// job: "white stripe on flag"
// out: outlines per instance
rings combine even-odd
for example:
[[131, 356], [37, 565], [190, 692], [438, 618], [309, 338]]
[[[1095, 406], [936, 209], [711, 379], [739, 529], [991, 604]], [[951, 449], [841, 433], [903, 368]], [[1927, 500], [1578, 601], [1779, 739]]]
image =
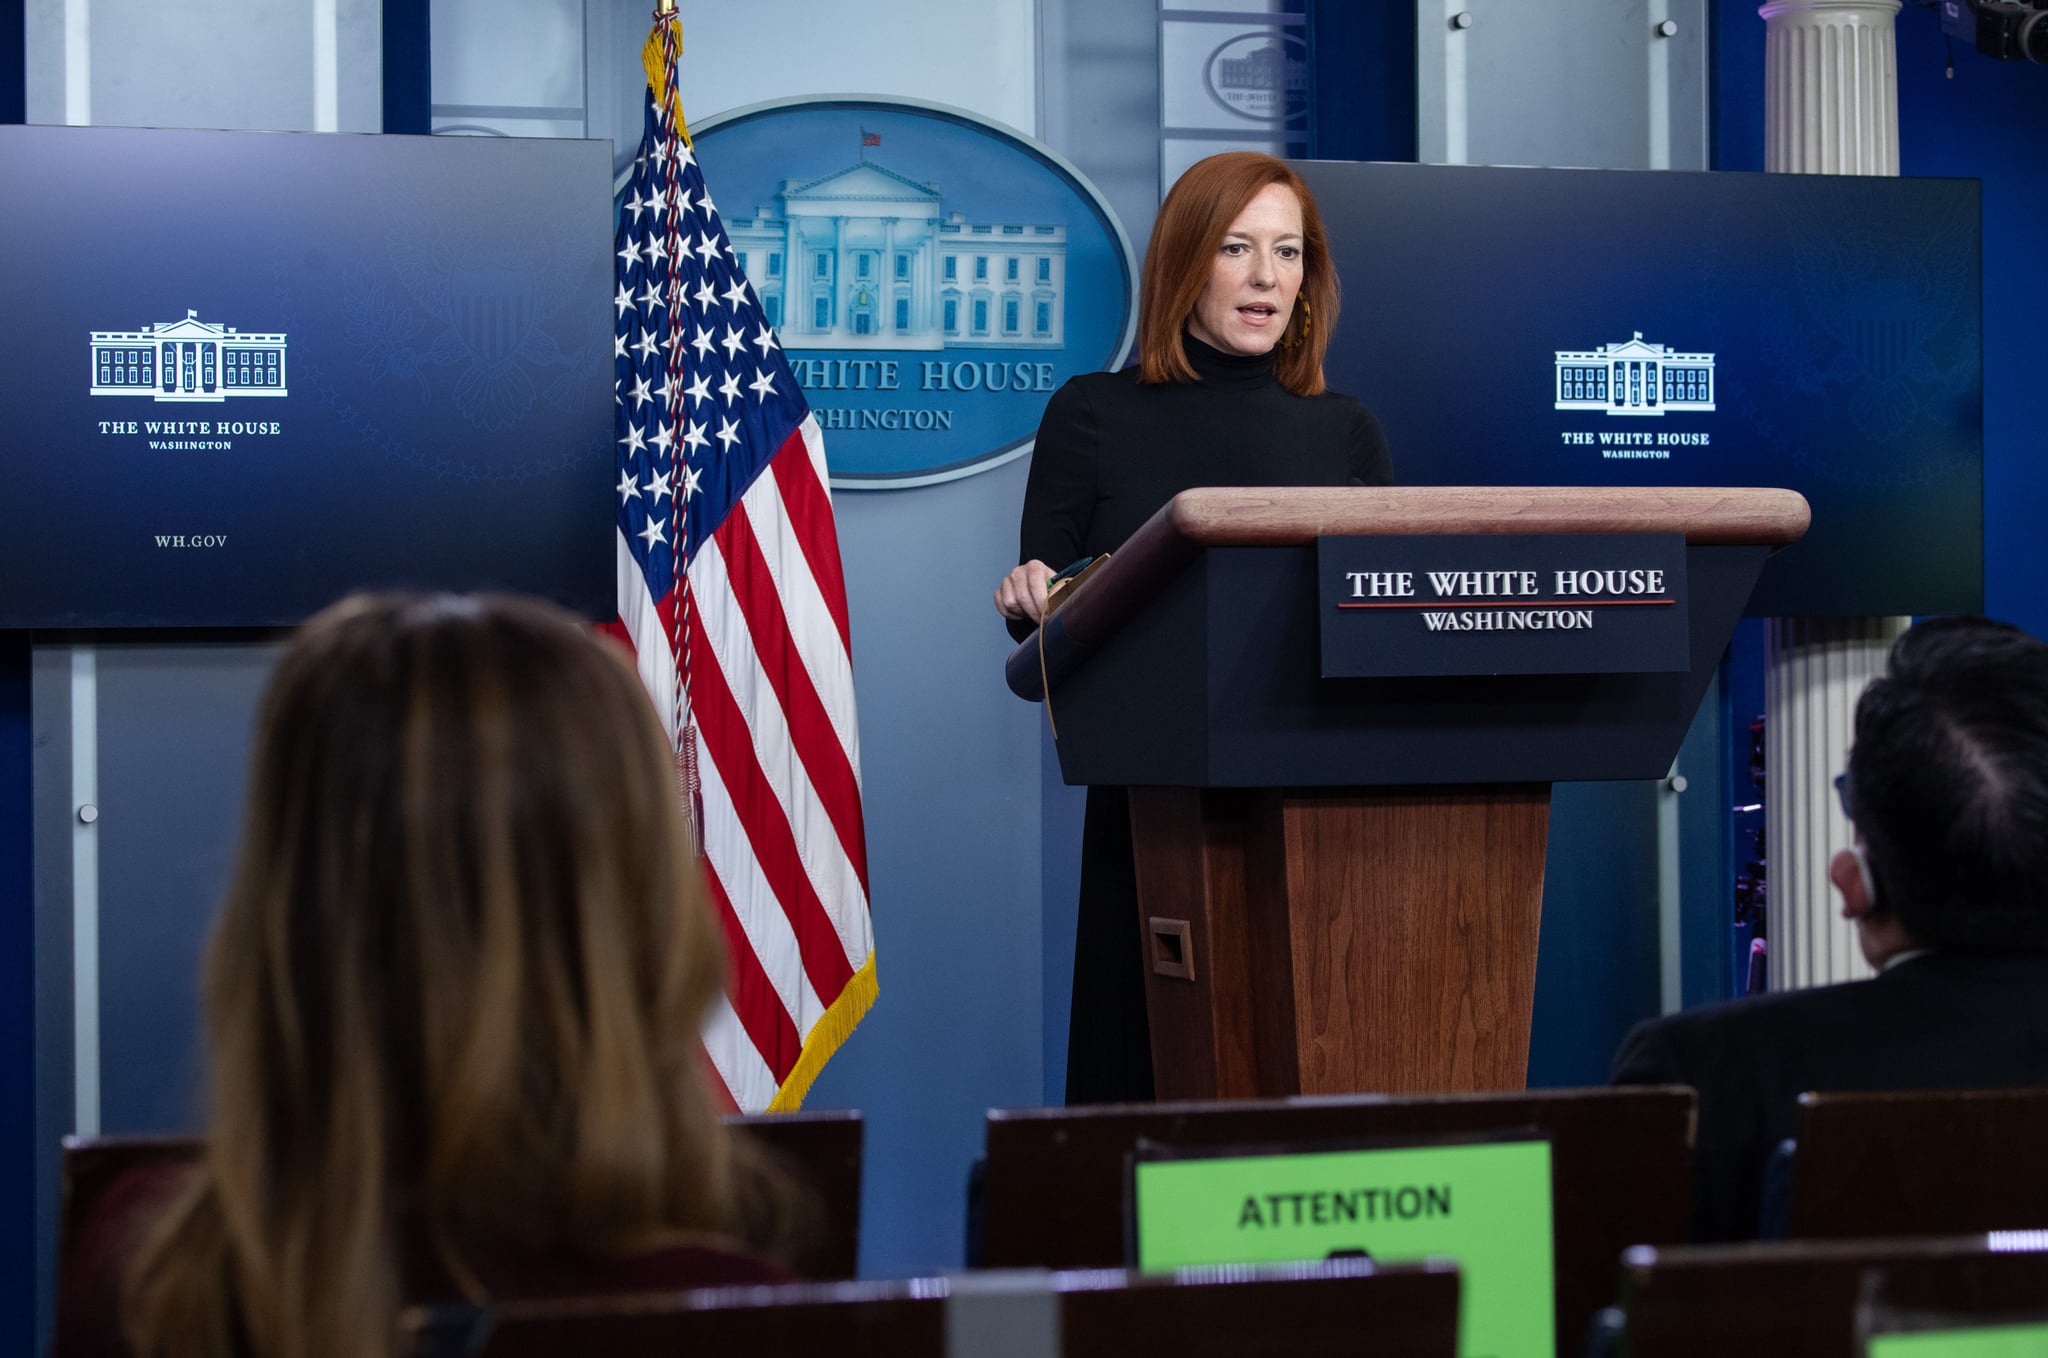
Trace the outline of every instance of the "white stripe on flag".
[[[813, 574], [772, 473], [762, 475], [749, 489], [742, 500], [787, 617], [793, 641], [848, 759], [858, 787], [860, 773], [857, 724], [851, 666], [836, 623]], [[811, 428], [815, 421], [807, 414], [804, 427]]]
[[[761, 666], [739, 601], [735, 596], [716, 537], [703, 543], [692, 566], [691, 579], [704, 627], [704, 641], [711, 647], [752, 738], [756, 758], [791, 827], [799, 858], [854, 971], [860, 968], [872, 947], [865, 892], [834, 824], [794, 748], [786, 718], [768, 674]], [[799, 1023], [799, 1032], [808, 1032], [808, 1021]]]
[[795, 931], [760, 867], [724, 781], [707, 752], [701, 749], [698, 765], [704, 814], [705, 856], [725, 891], [739, 924], [786, 1013], [801, 1036], [825, 1009], [806, 975]]
[[728, 999], [722, 993], [706, 1018], [702, 1036], [706, 1051], [736, 1105], [743, 1111], [765, 1110], [778, 1092], [779, 1082], [750, 1039]]
[[676, 743], [674, 688], [677, 671], [664, 624], [623, 531], [615, 534], [617, 554], [619, 618], [633, 645], [636, 667], [673, 750]]
[[[813, 472], [828, 503], [831, 499], [831, 486], [829, 468], [823, 444], [822, 434], [816, 421], [814, 413], [807, 410], [799, 428]], [[833, 518], [836, 526], [836, 507]]]

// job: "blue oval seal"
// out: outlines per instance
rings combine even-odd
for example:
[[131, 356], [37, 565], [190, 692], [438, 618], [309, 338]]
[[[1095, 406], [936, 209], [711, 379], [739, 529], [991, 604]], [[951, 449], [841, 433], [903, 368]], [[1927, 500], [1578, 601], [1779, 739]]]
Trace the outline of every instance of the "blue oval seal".
[[1123, 365], [1135, 333], [1135, 260], [1115, 213], [1078, 170], [1049, 148], [1016, 131], [958, 109], [900, 99], [842, 96], [778, 101], [743, 108], [691, 125], [696, 152], [740, 260], [820, 425], [835, 488], [902, 488], [963, 477], [1025, 454], [1050, 394], [1071, 375]]

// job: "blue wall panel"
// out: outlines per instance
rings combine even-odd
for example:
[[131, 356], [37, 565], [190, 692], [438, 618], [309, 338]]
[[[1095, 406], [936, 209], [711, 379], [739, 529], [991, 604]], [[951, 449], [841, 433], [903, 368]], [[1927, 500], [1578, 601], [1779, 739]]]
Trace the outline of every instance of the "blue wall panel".
[[0, 123], [22, 123], [26, 116], [26, 83], [25, 0], [0, 0]]
[[2048, 256], [2042, 249], [2042, 223], [2048, 219], [2048, 163], [2041, 158], [2040, 129], [2048, 123], [2048, 69], [2028, 64], [1998, 62], [1957, 45], [1954, 79], [1945, 78], [1946, 51], [1935, 14], [1908, 6], [1898, 17], [1901, 169], [1907, 175], [1979, 177], [1983, 183], [1985, 612], [2048, 636], [2048, 600], [2040, 588], [2048, 553], [2038, 520], [2048, 496], [2048, 469], [2040, 455], [2041, 423], [2038, 399], [2044, 316], [2048, 316]]
[[848, 579], [879, 996], [873, 1010], [820, 1076], [805, 1106], [861, 1108], [867, 1118], [861, 1266], [872, 1277], [936, 1272], [962, 1263], [967, 1170], [983, 1144], [983, 1114], [990, 1107], [1036, 1105], [1044, 1088], [1039, 852], [1039, 714], [1001, 688], [1001, 664], [1011, 645], [991, 606], [991, 590], [1014, 554], [1014, 506], [1021, 501], [1026, 463], [1020, 460], [973, 477], [903, 492], [840, 493], [835, 506]]
[[430, 6], [420, 0], [383, 0], [381, 30], [382, 94], [382, 132], [425, 135], [431, 131], [431, 33]]
[[[2039, 418], [2034, 399], [2043, 315], [2048, 312], [2048, 257], [2040, 248], [2041, 221], [2048, 218], [2048, 167], [2039, 154], [2039, 129], [2048, 119], [2048, 70], [2030, 64], [1997, 62], [1956, 44], [1952, 79], [1946, 74], [1950, 54], [1934, 12], [1909, 4], [1896, 18], [1901, 169], [1905, 175], [1978, 177], [1983, 183], [1984, 294], [1985, 610], [2040, 634], [2048, 631], [2048, 600], [2038, 586], [2048, 561], [2036, 521], [2048, 494], [2048, 467], [2037, 454]], [[1716, 12], [1714, 119], [1717, 169], [1763, 168], [1764, 54], [1765, 26], [1752, 4], [1729, 2]]]
[[1640, 782], [1555, 783], [1547, 849], [1528, 1080], [1532, 1087], [1565, 1087], [1604, 1084], [1612, 1055], [1627, 1027], [1658, 1009], [1656, 784]]
[[1351, 0], [1309, 0], [1306, 15], [1309, 40], [1313, 105], [1309, 131], [1310, 158], [1336, 160], [1414, 161], [1417, 154], [1416, 14], [1413, 6], [1396, 4], [1367, 5]]

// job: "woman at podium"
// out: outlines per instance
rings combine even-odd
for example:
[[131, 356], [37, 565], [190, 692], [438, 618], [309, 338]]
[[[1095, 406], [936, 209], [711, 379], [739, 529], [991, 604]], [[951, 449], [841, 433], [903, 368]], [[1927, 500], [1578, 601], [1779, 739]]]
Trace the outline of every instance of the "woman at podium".
[[[1320, 215], [1307, 185], [1284, 162], [1263, 154], [1232, 151], [1199, 161], [1172, 186], [1155, 221], [1141, 280], [1138, 362], [1121, 372], [1077, 375], [1052, 395], [1039, 428], [1020, 524], [1020, 564], [997, 586], [995, 604], [1020, 640], [1041, 620], [1054, 575], [1118, 547], [1176, 493], [1192, 487], [1382, 485], [1393, 479], [1380, 423], [1358, 400], [1326, 389], [1322, 362], [1338, 316], [1339, 286]], [[1085, 821], [1066, 1093], [1069, 1104], [1150, 1099], [1153, 1086], [1127, 797], [1120, 787], [1090, 788]]]

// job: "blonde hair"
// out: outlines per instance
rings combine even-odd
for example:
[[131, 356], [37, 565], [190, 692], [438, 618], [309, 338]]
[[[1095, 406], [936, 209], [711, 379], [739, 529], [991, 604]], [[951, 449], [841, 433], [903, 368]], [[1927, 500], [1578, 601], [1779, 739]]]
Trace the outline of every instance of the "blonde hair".
[[519, 598], [353, 596], [309, 621], [285, 651], [262, 706], [237, 867], [210, 944], [203, 987], [212, 1072], [210, 1130], [203, 1163], [144, 1243], [126, 1283], [124, 1325], [136, 1353], [153, 1358], [245, 1352], [256, 1358], [369, 1358], [389, 1354], [408, 1260], [438, 1268], [464, 1294], [483, 1299], [476, 1263], [485, 1253], [619, 1255], [732, 1224], [731, 1147], [703, 1077], [697, 1030], [723, 979], [721, 943], [681, 815], [672, 763], [652, 706], [624, 657], [560, 609]]
[[1326, 389], [1323, 362], [1339, 313], [1340, 287], [1319, 208], [1307, 184], [1288, 164], [1264, 153], [1239, 151], [1208, 156], [1185, 171], [1169, 192], [1154, 223], [1141, 280], [1139, 358], [1141, 381], [1151, 384], [1197, 380], [1182, 341], [1182, 332], [1210, 278], [1224, 236], [1257, 194], [1269, 185], [1282, 185], [1299, 200], [1303, 221], [1303, 279], [1297, 302], [1275, 356], [1274, 378], [1293, 395], [1318, 395]]

